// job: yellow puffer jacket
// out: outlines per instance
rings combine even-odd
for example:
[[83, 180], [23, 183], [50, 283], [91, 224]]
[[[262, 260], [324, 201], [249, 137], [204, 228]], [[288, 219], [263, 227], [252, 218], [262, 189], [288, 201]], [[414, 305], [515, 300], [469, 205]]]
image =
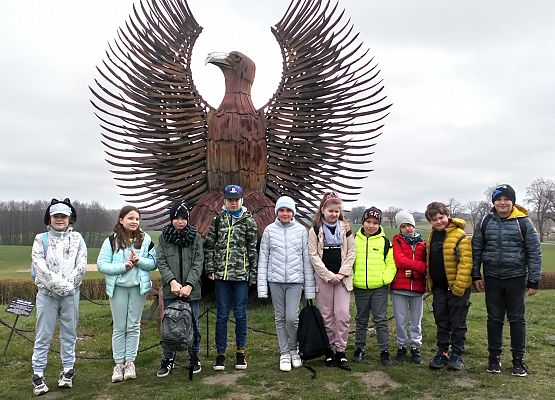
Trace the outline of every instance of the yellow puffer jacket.
[[[464, 228], [466, 224], [464, 220], [457, 218], [452, 218], [446, 229], [446, 234], [443, 246], [444, 265], [449, 287], [454, 295], [462, 297], [466, 289], [470, 287], [472, 283], [471, 275], [472, 265], [472, 250], [470, 238], [465, 236]], [[432, 283], [429, 271], [429, 266], [428, 264], [427, 283], [427, 289], [431, 292]], [[427, 242], [427, 253], [430, 254], [430, 245], [434, 231], [432, 231]]]

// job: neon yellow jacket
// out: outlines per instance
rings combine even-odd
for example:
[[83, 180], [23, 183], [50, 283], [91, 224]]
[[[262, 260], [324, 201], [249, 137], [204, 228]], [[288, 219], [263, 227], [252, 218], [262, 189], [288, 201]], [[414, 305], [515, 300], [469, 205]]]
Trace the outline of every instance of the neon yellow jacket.
[[368, 289], [375, 289], [390, 284], [395, 277], [397, 269], [394, 261], [393, 252], [390, 241], [387, 241], [389, 248], [386, 258], [384, 255], [384, 249], [386, 242], [383, 229], [380, 225], [380, 230], [378, 234], [373, 236], [367, 237], [363, 232], [362, 226], [355, 236], [355, 244], [356, 254], [353, 269], [353, 286], [357, 288]]

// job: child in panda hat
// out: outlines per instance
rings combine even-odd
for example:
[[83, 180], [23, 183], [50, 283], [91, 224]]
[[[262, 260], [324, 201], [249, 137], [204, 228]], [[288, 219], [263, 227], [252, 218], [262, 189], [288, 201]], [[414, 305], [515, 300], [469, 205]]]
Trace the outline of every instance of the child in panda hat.
[[53, 198], [45, 213], [44, 222], [47, 227], [47, 232], [36, 235], [32, 249], [32, 274], [37, 287], [36, 304], [37, 317], [36, 332], [32, 360], [33, 373], [32, 377], [33, 391], [35, 395], [41, 395], [49, 391], [44, 375], [47, 362], [47, 356], [58, 318], [60, 319], [60, 354], [63, 370], [59, 373], [58, 387], [71, 388], [73, 384], [75, 356], [76, 332], [81, 284], [86, 271], [87, 261], [87, 247], [80, 233], [74, 231], [72, 225], [77, 219], [76, 211], [68, 198], [61, 201]]
[[309, 258], [308, 249], [308, 234], [306, 228], [294, 220], [296, 211], [295, 202], [291, 197], [283, 196], [278, 199], [275, 206], [276, 220], [265, 228], [261, 241], [258, 263], [258, 298], [267, 298], [269, 289], [275, 311], [275, 320], [280, 350], [279, 366], [280, 370], [286, 372], [302, 366], [302, 362], [298, 353], [297, 336], [299, 305], [303, 288], [306, 299], [313, 299], [315, 295], [314, 271]]

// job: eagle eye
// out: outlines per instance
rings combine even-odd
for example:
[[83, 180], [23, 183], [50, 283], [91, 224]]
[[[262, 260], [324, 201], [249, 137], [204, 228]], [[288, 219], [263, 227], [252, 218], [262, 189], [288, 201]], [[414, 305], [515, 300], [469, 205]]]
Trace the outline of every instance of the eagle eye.
[[235, 63], [237, 63], [241, 62], [242, 58], [238, 54], [234, 53], [229, 56], [231, 56], [231, 60]]

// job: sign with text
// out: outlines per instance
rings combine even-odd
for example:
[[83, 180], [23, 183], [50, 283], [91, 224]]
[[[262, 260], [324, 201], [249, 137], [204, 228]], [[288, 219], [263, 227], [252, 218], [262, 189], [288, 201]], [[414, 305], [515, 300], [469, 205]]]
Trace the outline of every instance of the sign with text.
[[35, 305], [32, 301], [24, 300], [25, 299], [13, 298], [9, 304], [5, 312], [17, 315], [30, 316], [32, 312]]

